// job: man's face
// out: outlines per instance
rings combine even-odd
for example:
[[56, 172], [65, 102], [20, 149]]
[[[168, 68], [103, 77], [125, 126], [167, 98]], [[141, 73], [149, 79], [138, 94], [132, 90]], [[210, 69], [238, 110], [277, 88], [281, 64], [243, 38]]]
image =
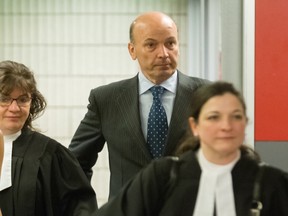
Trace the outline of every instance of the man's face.
[[145, 17], [137, 21], [136, 21], [133, 32], [134, 41], [128, 44], [128, 48], [131, 56], [133, 60], [137, 59], [141, 70], [144, 75], [153, 83], [158, 84], [168, 79], [175, 71], [177, 67], [179, 53], [179, 49], [177, 28], [175, 24], [172, 20], [167, 17], [163, 16], [157, 16], [155, 17], [151, 16], [149, 17]]

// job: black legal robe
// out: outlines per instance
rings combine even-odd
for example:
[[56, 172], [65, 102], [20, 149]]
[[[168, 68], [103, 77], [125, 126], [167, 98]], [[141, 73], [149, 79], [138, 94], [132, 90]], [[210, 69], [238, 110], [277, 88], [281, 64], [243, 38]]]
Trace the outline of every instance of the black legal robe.
[[22, 134], [13, 142], [12, 175], [12, 186], [0, 192], [0, 205], [3, 216], [49, 216], [92, 215], [97, 208], [96, 195], [81, 167], [76, 159], [69, 150], [56, 141], [44, 135], [26, 128], [22, 130]]
[[[188, 151], [177, 161], [171, 160], [171, 158], [162, 158], [151, 163], [124, 187], [117, 196], [113, 198], [107, 203], [100, 208], [96, 215], [101, 216], [189, 216], [193, 215], [198, 192], [201, 174], [201, 169], [198, 160], [193, 151]], [[288, 216], [288, 174], [278, 169], [268, 166], [267, 165], [261, 183], [260, 199], [264, 206], [260, 216]], [[237, 216], [249, 216], [253, 195], [254, 183], [259, 169], [258, 162], [253, 160], [242, 152], [240, 160], [235, 165], [232, 171], [232, 176], [234, 196], [236, 212]]]

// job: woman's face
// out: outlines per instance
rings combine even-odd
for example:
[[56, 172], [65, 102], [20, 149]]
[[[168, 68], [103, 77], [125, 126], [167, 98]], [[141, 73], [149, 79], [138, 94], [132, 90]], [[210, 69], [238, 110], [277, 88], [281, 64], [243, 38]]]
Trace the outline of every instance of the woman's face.
[[224, 95], [216, 96], [209, 99], [203, 106], [200, 112], [198, 122], [195, 122], [193, 118], [189, 119], [191, 128], [194, 135], [199, 137], [201, 148], [206, 158], [212, 162], [217, 163], [225, 163], [229, 162], [235, 158], [237, 154], [238, 149], [242, 144], [244, 140], [245, 134], [245, 129], [247, 121], [246, 115], [243, 108], [241, 103], [237, 97], [230, 93], [225, 93]]
[[[23, 127], [29, 115], [31, 104], [32, 103], [28, 103], [28, 105], [24, 106], [19, 106], [16, 100], [13, 100], [11, 104], [3, 106], [0, 100], [0, 130], [1, 128], [3, 134], [6, 135], [12, 134], [17, 132], [21, 130]], [[9, 97], [14, 99], [18, 99], [21, 96], [25, 95], [29, 97], [31, 97], [31, 95], [26, 93], [19, 89], [15, 89], [10, 93]]]

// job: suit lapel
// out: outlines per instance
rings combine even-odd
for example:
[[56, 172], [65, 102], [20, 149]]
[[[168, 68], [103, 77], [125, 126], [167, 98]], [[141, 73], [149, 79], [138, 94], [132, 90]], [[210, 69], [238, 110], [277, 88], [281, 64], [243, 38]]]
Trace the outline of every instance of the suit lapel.
[[124, 119], [123, 123], [128, 129], [131, 133], [131, 135], [130, 139], [134, 142], [136, 142], [132, 144], [138, 145], [142, 149], [143, 153], [150, 162], [151, 158], [151, 155], [147, 147], [147, 145], [142, 131], [139, 110], [139, 103], [138, 76], [135, 76], [135, 77], [129, 80], [125, 83], [124, 82], [121, 91], [120, 89], [119, 95], [116, 101], [116, 109], [120, 110], [119, 111], [119, 114], [123, 116], [121, 119]]
[[188, 77], [180, 73], [178, 73], [178, 79], [177, 90], [172, 113], [171, 120], [169, 127], [169, 128], [166, 147], [165, 151], [165, 155], [170, 155], [174, 152], [176, 147], [181, 141], [181, 140], [186, 133], [188, 129], [188, 118], [192, 104], [192, 98], [191, 100], [192, 93], [197, 86], [197, 84], [193, 85], [192, 80]]

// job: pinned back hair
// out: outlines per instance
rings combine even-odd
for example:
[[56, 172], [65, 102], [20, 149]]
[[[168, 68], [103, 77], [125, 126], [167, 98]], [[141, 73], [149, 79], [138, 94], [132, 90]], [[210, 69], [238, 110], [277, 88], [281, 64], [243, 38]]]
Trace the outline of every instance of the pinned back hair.
[[[232, 94], [237, 97], [243, 108], [245, 116], [246, 114], [246, 105], [241, 93], [234, 87], [231, 83], [223, 81], [217, 81], [204, 85], [197, 89], [195, 93], [191, 99], [193, 100], [193, 105], [191, 111], [190, 116], [193, 117], [196, 122], [198, 122], [200, 113], [205, 103], [210, 99], [216, 96], [220, 96], [226, 93]], [[176, 151], [176, 155], [180, 155], [185, 152], [191, 149], [194, 150], [198, 149], [200, 147], [200, 143], [198, 137], [193, 136], [190, 128], [189, 128], [183, 140]], [[239, 149], [249, 155], [256, 160], [260, 160], [259, 155], [252, 149], [249, 146], [243, 145]]]

